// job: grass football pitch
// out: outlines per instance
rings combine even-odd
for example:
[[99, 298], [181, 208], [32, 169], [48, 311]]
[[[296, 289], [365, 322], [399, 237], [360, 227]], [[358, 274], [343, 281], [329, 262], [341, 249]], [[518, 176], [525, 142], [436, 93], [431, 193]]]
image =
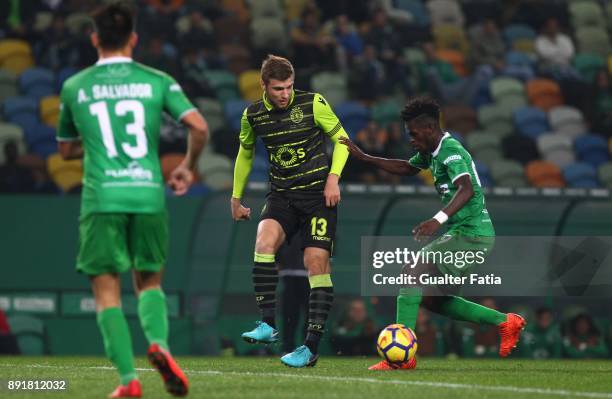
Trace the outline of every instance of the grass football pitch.
[[[195, 398], [367, 398], [524, 398], [612, 398], [612, 361], [574, 361], [570, 360], [546, 361], [498, 359], [492, 360], [472, 360], [420, 359], [417, 371], [370, 372], [366, 367], [379, 359], [372, 358], [350, 358], [322, 357], [315, 368], [291, 369], [282, 365], [277, 358], [184, 357], [178, 359], [190, 379], [190, 397]], [[0, 357], [0, 398], [104, 398], [116, 385], [118, 381], [116, 373], [108, 361], [98, 357]], [[67, 390], [61, 392], [11, 392], [7, 390], [7, 380], [68, 380]], [[137, 358], [137, 364], [145, 398], [167, 398], [161, 379], [143, 358]]]

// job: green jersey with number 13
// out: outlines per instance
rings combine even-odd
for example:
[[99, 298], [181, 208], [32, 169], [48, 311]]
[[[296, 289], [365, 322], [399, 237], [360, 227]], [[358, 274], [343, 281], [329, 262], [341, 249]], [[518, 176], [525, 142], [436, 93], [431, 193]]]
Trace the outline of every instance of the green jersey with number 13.
[[164, 184], [158, 154], [159, 140], [162, 112], [166, 111], [178, 121], [194, 108], [174, 79], [165, 73], [132, 61], [125, 57], [113, 57], [100, 60], [97, 64], [82, 71], [66, 81], [61, 92], [61, 110], [57, 141], [81, 140], [84, 148], [84, 173], [81, 209], [81, 215], [97, 212], [104, 213], [156, 213], [164, 210]]
[[472, 157], [459, 142], [448, 133], [445, 133], [435, 151], [430, 155], [425, 155], [418, 153], [409, 160], [410, 165], [419, 169], [431, 169], [436, 189], [440, 195], [443, 204], [447, 205], [456, 193], [457, 188], [454, 184], [459, 177], [466, 175], [470, 177], [473, 188], [474, 194], [470, 200], [455, 214], [448, 220], [449, 231], [457, 231], [467, 236], [483, 236], [490, 237], [495, 236], [493, 225], [485, 205], [485, 201], [480, 182]]

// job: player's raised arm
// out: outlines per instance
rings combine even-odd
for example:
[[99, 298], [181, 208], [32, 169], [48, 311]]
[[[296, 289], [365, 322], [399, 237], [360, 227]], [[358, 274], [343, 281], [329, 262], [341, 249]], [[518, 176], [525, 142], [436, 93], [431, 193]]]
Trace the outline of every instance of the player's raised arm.
[[340, 142], [346, 146], [351, 156], [361, 161], [371, 164], [392, 174], [410, 176], [418, 174], [420, 169], [410, 164], [409, 161], [398, 159], [389, 159], [371, 156], [365, 153], [354, 143], [347, 137], [340, 138]]
[[233, 188], [231, 202], [231, 208], [232, 218], [237, 221], [250, 219], [250, 208], [244, 207], [241, 203], [241, 199], [251, 171], [254, 158], [254, 152], [255, 136], [252, 128], [247, 118], [247, 110], [245, 109], [241, 120], [240, 143], [239, 151], [236, 159], [234, 173]]
[[344, 138], [349, 138], [346, 132], [329, 104], [320, 94], [316, 94], [313, 101], [313, 110], [315, 122], [330, 138], [334, 144], [334, 148], [332, 156], [332, 162], [324, 190], [324, 195], [327, 207], [331, 207], [336, 206], [340, 200], [340, 192], [338, 182], [349, 155], [347, 148], [341, 141]]

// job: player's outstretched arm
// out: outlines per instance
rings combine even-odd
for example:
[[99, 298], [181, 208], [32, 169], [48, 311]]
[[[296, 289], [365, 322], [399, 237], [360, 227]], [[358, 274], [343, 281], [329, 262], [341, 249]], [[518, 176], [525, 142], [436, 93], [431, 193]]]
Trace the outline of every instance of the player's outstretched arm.
[[365, 153], [354, 143], [347, 137], [344, 138], [340, 138], [340, 142], [346, 146], [351, 156], [359, 160], [373, 165], [390, 173], [398, 175], [411, 176], [418, 174], [421, 170], [410, 165], [408, 161], [397, 159], [389, 159], [371, 156]]
[[422, 238], [431, 237], [445, 221], [456, 213], [471, 199], [474, 194], [471, 178], [468, 173], [457, 178], [454, 183], [457, 187], [457, 190], [454, 195], [445, 208], [438, 212], [433, 218], [421, 223], [414, 228], [412, 232], [417, 241], [421, 240]]
[[188, 128], [188, 140], [187, 151], [184, 159], [178, 167], [173, 170], [169, 178], [168, 184], [173, 190], [176, 195], [182, 195], [186, 193], [193, 180], [193, 172], [197, 165], [197, 161], [208, 140], [209, 133], [208, 124], [201, 114], [195, 110], [185, 115], [180, 121]]
[[251, 171], [254, 157], [254, 148], [249, 149], [244, 148], [241, 143], [235, 164], [233, 188], [231, 202], [231, 211], [233, 220], [238, 221], [250, 219], [250, 209], [243, 206], [241, 202], [242, 195], [246, 186], [250, 172]]

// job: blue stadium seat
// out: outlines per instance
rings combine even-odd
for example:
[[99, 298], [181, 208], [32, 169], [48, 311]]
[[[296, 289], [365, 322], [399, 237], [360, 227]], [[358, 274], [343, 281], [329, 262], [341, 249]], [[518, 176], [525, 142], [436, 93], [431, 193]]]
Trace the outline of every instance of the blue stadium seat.
[[535, 40], [536, 36], [535, 30], [529, 26], [524, 24], [514, 24], [506, 27], [503, 32], [503, 35], [508, 44], [511, 46], [515, 41], [523, 39]]
[[494, 185], [493, 182], [489, 168], [485, 164], [481, 162], [475, 161], [476, 170], [482, 187], [490, 187]]
[[597, 176], [597, 169], [593, 165], [582, 162], [574, 163], [566, 166], [562, 169], [564, 178], [569, 187], [582, 188], [595, 188], [599, 187], [599, 184]]
[[531, 107], [523, 107], [513, 111], [513, 121], [517, 131], [521, 134], [534, 139], [540, 135], [550, 130], [546, 113], [539, 108]]
[[410, 12], [414, 18], [414, 23], [420, 27], [425, 27], [429, 26], [430, 22], [430, 17], [428, 11], [420, 0], [395, 0], [395, 6], [399, 9]]
[[267, 173], [269, 167], [269, 163], [265, 155], [266, 154], [260, 154], [262, 155], [257, 154], [254, 159], [252, 167], [252, 171], [255, 171]]
[[5, 119], [10, 121], [12, 117], [22, 113], [29, 113], [38, 114], [39, 110], [38, 109], [39, 102], [32, 98], [26, 97], [10, 97], [5, 100], [3, 106], [3, 114]]
[[237, 100], [230, 100], [226, 102], [224, 106], [224, 110], [225, 116], [231, 129], [235, 131], [240, 131], [240, 124], [243, 113], [246, 107], [250, 106], [249, 102], [239, 99]]
[[55, 77], [52, 71], [45, 68], [36, 67], [25, 70], [19, 77], [19, 84], [21, 92], [27, 96], [38, 99], [50, 95], [55, 94]]
[[58, 93], [60, 92], [64, 82], [73, 75], [77, 73], [78, 71], [79, 70], [73, 67], [65, 67], [60, 70], [57, 75], [56, 80], [56, 89]]
[[578, 160], [588, 163], [596, 167], [608, 161], [609, 157], [608, 143], [603, 137], [596, 135], [585, 135], [577, 138], [574, 142], [574, 147]]
[[515, 51], [508, 51], [505, 56], [505, 62], [507, 65], [518, 66], [525, 66], [529, 67], [533, 69], [535, 66], [535, 60], [529, 54], [521, 52]]
[[334, 111], [340, 120], [344, 128], [351, 137], [353, 137], [362, 129], [367, 125], [370, 120], [370, 112], [368, 108], [357, 102], [344, 102], [334, 107]]

